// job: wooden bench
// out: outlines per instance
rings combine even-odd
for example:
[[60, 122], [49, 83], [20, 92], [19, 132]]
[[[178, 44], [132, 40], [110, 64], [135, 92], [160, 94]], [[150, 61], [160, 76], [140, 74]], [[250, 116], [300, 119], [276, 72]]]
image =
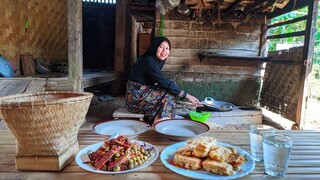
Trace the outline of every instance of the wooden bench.
[[137, 114], [129, 112], [126, 108], [118, 108], [120, 109], [116, 109], [113, 114], [113, 118], [115, 119], [124, 118], [136, 118], [140, 120], [143, 120], [144, 116], [144, 114]]

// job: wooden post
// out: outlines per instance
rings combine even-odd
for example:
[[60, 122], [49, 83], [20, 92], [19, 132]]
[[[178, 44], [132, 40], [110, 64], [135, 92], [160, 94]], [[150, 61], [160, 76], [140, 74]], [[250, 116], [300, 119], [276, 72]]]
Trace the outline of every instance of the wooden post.
[[138, 27], [137, 22], [133, 15], [131, 15], [131, 23], [132, 21], [131, 30], [131, 41], [132, 41], [131, 45], [130, 49], [131, 47], [130, 63], [130, 67], [134, 64], [136, 60], [139, 55], [138, 54], [138, 41], [139, 25]]
[[[126, 12], [127, 10], [126, 5], [127, 5], [125, 0], [118, 0], [116, 3], [116, 16], [115, 39], [115, 43], [114, 70], [118, 72], [121, 72], [123, 76], [127, 77], [125, 70], [126, 61], [125, 57], [125, 53], [126, 45], [125, 47], [126, 41]], [[118, 94], [123, 92], [125, 87], [125, 81], [124, 83], [125, 78], [121, 78], [119, 81], [121, 82], [114, 82], [111, 87], [112, 94]]]
[[125, 72], [124, 71], [125, 67], [124, 66], [124, 61], [125, 43], [125, 39], [126, 19], [126, 1], [117, 1], [116, 6], [116, 20], [115, 35], [116, 33], [115, 40], [115, 51], [114, 66], [115, 71]]
[[68, 67], [68, 83], [71, 89], [69, 90], [82, 91], [83, 91], [82, 83], [83, 73], [83, 55], [82, 22], [82, 0], [68, 0]]
[[311, 1], [308, 7], [308, 15], [306, 25], [306, 32], [304, 40], [303, 60], [304, 59], [305, 61], [306, 70], [305, 73], [305, 78], [300, 81], [304, 81], [301, 84], [300, 92], [302, 95], [301, 99], [299, 99], [297, 111], [297, 115], [296, 122], [300, 129], [305, 125], [306, 117], [307, 101], [308, 97], [309, 87], [311, 77], [313, 56], [314, 54], [314, 47], [315, 43], [314, 39], [316, 31], [316, 21], [317, 17], [318, 1]]
[[267, 56], [268, 48], [267, 40], [268, 32], [268, 27], [266, 23], [268, 22], [265, 22], [261, 24], [261, 33], [259, 45], [259, 49], [258, 56], [266, 57]]

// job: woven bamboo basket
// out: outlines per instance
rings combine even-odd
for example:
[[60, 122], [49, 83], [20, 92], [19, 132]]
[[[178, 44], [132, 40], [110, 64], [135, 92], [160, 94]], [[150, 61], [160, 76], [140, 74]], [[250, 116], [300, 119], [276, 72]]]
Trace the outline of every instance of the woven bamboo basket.
[[0, 116], [14, 135], [16, 140], [16, 150], [17, 156], [58, 156], [62, 154], [73, 144], [77, 141], [77, 135], [79, 130], [85, 119], [93, 94], [85, 92], [57, 91], [49, 91], [47, 92], [41, 92], [33, 94], [21, 94], [2, 97], [0, 99]]

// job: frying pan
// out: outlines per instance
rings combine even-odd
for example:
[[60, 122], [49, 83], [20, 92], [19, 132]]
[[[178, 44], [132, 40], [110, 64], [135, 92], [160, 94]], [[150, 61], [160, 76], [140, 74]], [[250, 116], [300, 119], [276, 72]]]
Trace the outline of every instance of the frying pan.
[[208, 109], [208, 110], [211, 109], [209, 110], [220, 111], [228, 111], [232, 110], [235, 106], [234, 104], [222, 101], [216, 101], [212, 98], [210, 97], [206, 97], [204, 101], [203, 101], [200, 103]]

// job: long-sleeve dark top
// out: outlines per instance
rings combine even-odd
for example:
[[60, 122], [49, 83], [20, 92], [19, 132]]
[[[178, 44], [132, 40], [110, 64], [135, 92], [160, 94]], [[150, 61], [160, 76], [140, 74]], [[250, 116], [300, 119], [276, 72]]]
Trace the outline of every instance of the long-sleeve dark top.
[[161, 70], [163, 67], [165, 63], [165, 61], [161, 61], [152, 56], [148, 54], [145, 54], [139, 58], [138, 59], [136, 63], [132, 66], [131, 73], [129, 79], [130, 80], [145, 85], [152, 85], [156, 83], [161, 86], [165, 88], [170, 92], [175, 95], [177, 95], [182, 91], [175, 82], [169, 79]]

